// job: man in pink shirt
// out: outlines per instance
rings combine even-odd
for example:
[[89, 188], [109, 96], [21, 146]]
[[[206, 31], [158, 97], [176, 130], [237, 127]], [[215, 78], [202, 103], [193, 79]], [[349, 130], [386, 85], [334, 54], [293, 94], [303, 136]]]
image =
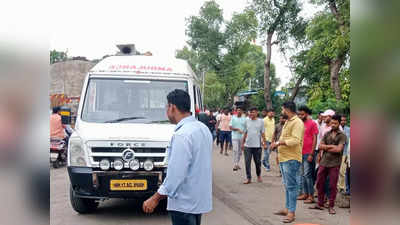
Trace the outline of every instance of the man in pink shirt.
[[230, 116], [229, 111], [226, 107], [226, 109], [224, 109], [224, 113], [221, 115], [220, 119], [217, 123], [217, 128], [220, 124], [220, 129], [221, 129], [220, 133], [220, 137], [221, 149], [220, 154], [223, 154], [224, 147], [225, 145], [225, 155], [228, 156], [227, 150], [231, 139], [231, 132], [229, 124], [230, 124], [231, 118], [231, 114]]
[[65, 134], [64, 129], [65, 129], [65, 125], [62, 124], [61, 116], [57, 113], [60, 111], [60, 107], [54, 107], [52, 111], [53, 111], [52, 115], [50, 117], [50, 138], [60, 139], [64, 139], [65, 138]]
[[314, 191], [314, 171], [315, 167], [314, 154], [315, 149], [317, 140], [318, 130], [317, 124], [310, 118], [311, 113], [312, 114], [311, 110], [306, 106], [302, 106], [298, 108], [299, 117], [303, 120], [305, 129], [304, 134], [303, 146], [302, 151], [302, 168], [301, 166], [303, 172], [302, 176], [303, 180], [303, 186], [304, 194], [297, 199], [301, 200], [305, 200], [304, 203], [309, 204], [314, 203], [314, 197], [313, 199]]

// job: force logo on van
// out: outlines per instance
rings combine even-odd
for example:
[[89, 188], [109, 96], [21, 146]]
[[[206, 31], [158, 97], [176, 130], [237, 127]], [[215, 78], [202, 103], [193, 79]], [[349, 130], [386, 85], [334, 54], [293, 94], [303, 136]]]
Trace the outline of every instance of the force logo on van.
[[124, 142], [110, 142], [110, 147], [144, 147], [147, 145], [144, 143], [140, 143]]

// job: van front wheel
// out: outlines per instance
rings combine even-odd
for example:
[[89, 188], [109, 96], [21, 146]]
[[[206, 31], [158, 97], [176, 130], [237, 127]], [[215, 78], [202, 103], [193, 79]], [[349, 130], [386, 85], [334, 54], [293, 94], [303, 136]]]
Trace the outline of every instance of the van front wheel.
[[76, 197], [72, 188], [71, 186], [70, 189], [70, 201], [73, 209], [80, 214], [86, 214], [94, 212], [97, 208], [99, 204], [99, 203], [94, 200], [95, 199], [80, 198]]

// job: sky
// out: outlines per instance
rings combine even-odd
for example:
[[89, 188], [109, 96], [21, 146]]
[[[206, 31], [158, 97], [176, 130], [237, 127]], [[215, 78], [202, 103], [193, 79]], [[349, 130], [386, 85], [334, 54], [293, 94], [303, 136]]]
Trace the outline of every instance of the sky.
[[[139, 52], [149, 51], [158, 56], [174, 57], [177, 49], [182, 49], [186, 44], [187, 39], [185, 35], [186, 23], [185, 18], [194, 15], [198, 15], [199, 11], [205, 0], [167, 0], [125, 1], [121, 0], [105, 1], [71, 1], [54, 2], [50, 23], [51, 30], [50, 39], [50, 50], [67, 51], [69, 56], [84, 56], [89, 59], [98, 59], [108, 54], [115, 54], [118, 50], [115, 44], [134, 44]], [[272, 62], [276, 67], [276, 73], [281, 81], [280, 87], [284, 85], [290, 80], [291, 74], [287, 66], [287, 62], [277, 48], [273, 46], [272, 57]], [[248, 0], [215, 0], [223, 10], [225, 20], [230, 20], [234, 12], [240, 12], [246, 7]], [[318, 9], [306, 3], [303, 15], [308, 16], [314, 14]], [[262, 45], [257, 40], [256, 44]]]

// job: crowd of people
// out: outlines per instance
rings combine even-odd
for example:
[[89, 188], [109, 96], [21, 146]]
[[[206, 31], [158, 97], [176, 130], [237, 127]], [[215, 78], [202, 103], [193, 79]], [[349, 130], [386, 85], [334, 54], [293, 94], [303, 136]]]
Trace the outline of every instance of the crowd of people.
[[[335, 202], [338, 191], [344, 195], [350, 195], [350, 128], [347, 124], [347, 116], [340, 115], [331, 109], [319, 112], [316, 119], [312, 119], [313, 111], [306, 106], [297, 107], [294, 102], [285, 102], [282, 107], [281, 114], [276, 117], [273, 109], [266, 109], [259, 112], [257, 108], [252, 108], [248, 110], [238, 107], [234, 109], [226, 108], [222, 110], [211, 110], [199, 117], [200, 121], [206, 124], [212, 134], [215, 144], [219, 146], [221, 155], [229, 156], [228, 150], [232, 149], [233, 155], [233, 171], [241, 170], [240, 159], [243, 154], [246, 174], [245, 184], [252, 184], [251, 162], [254, 161], [257, 178], [257, 182], [262, 182], [261, 174], [262, 166], [267, 173], [271, 171], [271, 162], [275, 161], [279, 168], [279, 175], [282, 179], [285, 188], [286, 202], [284, 209], [278, 211], [274, 214], [285, 216], [283, 222], [290, 223], [294, 221], [297, 201], [302, 201], [306, 204], [310, 204], [309, 209], [318, 210], [328, 209], [329, 214], [336, 214], [335, 207]], [[271, 152], [276, 152], [276, 158], [272, 160], [270, 158]], [[278, 117], [279, 121], [275, 122]]]

